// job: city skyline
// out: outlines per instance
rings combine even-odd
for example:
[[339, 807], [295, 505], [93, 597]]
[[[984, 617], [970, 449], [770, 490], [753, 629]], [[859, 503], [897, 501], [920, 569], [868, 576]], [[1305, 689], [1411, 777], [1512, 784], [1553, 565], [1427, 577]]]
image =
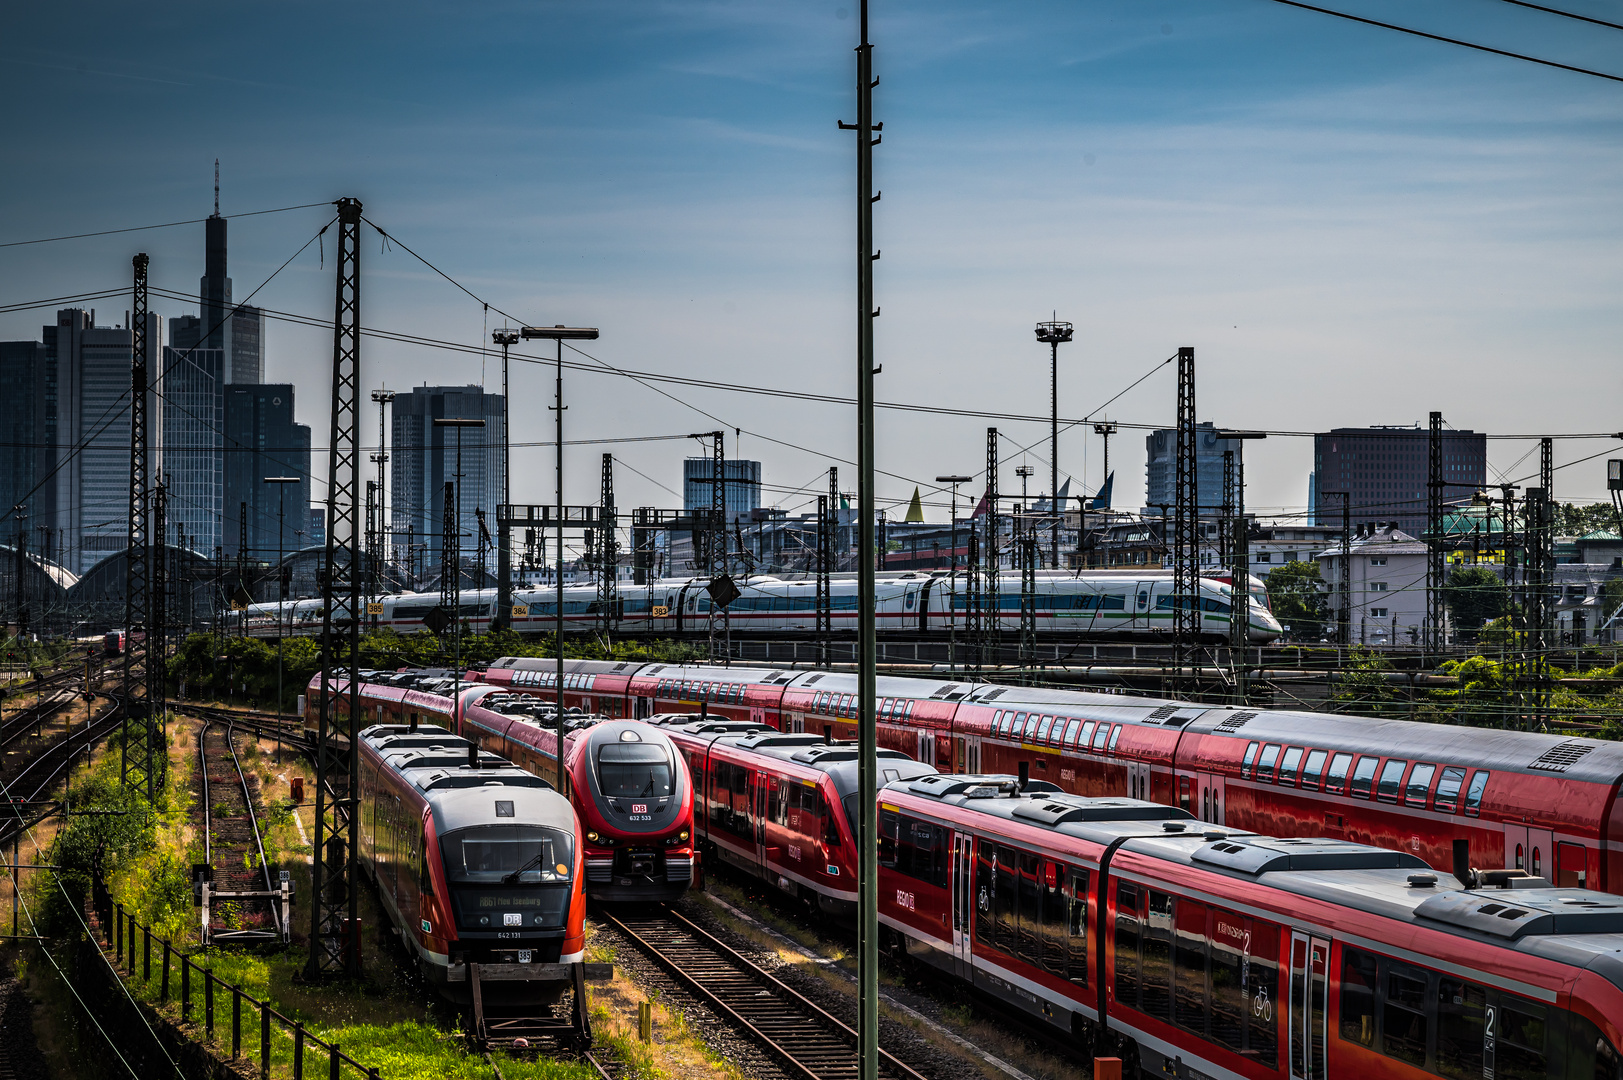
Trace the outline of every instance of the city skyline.
[[[878, 149], [880, 399], [1025, 414], [1031, 423], [881, 412], [880, 503], [900, 507], [920, 484], [934, 520], [946, 516], [930, 476], [979, 469], [989, 422], [1009, 436], [1003, 491], [1023, 461], [1045, 476], [1046, 352], [1030, 330], [1052, 312], [1078, 326], [1060, 353], [1061, 415], [1086, 416], [1182, 344], [1195, 346], [1201, 421], [1304, 432], [1247, 448], [1248, 506], [1267, 514], [1308, 514], [1313, 433], [1340, 427], [1421, 422], [1436, 407], [1451, 425], [1496, 435], [1611, 431], [1617, 331], [1617, 90], [1597, 81], [1263, 5], [1170, 3], [1152, 14], [1124, 4], [1011, 8], [876, 6], [873, 18], [886, 142]], [[238, 15], [217, 29], [188, 24], [173, 43], [139, 63], [93, 28], [73, 56], [39, 53], [7, 76], [38, 109], [6, 120], [11, 137], [64, 149], [33, 176], [2, 181], [12, 213], [3, 242], [207, 215], [213, 159], [222, 159], [221, 209], [232, 229], [232, 298], [245, 298], [323, 226], [326, 207], [244, 218], [232, 213], [360, 196], [372, 221], [519, 321], [600, 325], [592, 355], [619, 367], [837, 395], [850, 394], [849, 144], [832, 123], [850, 112], [850, 11], [770, 5], [644, 11], [631, 41], [613, 33], [629, 7], [546, 8], [510, 32], [515, 50], [536, 35], [561, 45], [558, 63], [479, 66], [484, 78], [454, 88], [446, 81], [474, 66], [483, 20], [402, 19], [350, 74], [326, 62], [329, 45], [288, 46], [294, 77], [322, 70], [312, 89], [287, 95], [267, 70], [167, 67], [169, 52], [251, 28], [278, 38], [282, 29]], [[666, 385], [714, 419], [618, 376], [568, 373], [566, 440], [727, 429], [727, 457], [763, 461], [763, 501], [803, 510], [830, 463], [850, 470], [851, 409]], [[500, 360], [488, 332], [503, 322], [368, 227], [363, 245], [364, 322], [462, 344], [463, 354], [368, 340], [362, 366], [365, 387], [497, 381]], [[0, 250], [0, 286], [21, 300], [127, 285], [129, 252], [152, 250], [154, 284], [178, 295], [198, 289], [205, 227]], [[83, 154], [38, 120], [99, 102], [170, 119], [177, 133], [114, 201], [70, 167]], [[1544, 18], [1443, 3], [1429, 25], [1592, 67], [1606, 66], [1610, 47]], [[320, 502], [330, 334], [270, 316], [261, 378], [297, 384], [314, 438]], [[513, 364], [515, 500], [550, 500], [550, 372], [547, 364]], [[1157, 373], [1106, 411], [1124, 425], [1111, 447], [1117, 506], [1139, 505], [1144, 430], [1171, 422], [1171, 376]], [[683, 443], [614, 444], [622, 502], [677, 506]], [[250, 302], [260, 308], [331, 317], [331, 236], [310, 246]], [[174, 83], [227, 85], [268, 123], [254, 132], [207, 122], [214, 113]], [[1102, 482], [1099, 440], [1083, 428], [1061, 433], [1061, 469], [1085, 493]], [[425, 78], [449, 94], [432, 104], [383, 57], [387, 49], [447, 54]], [[1558, 499], [1603, 499], [1602, 461], [1557, 470]], [[1528, 442], [1489, 441], [1489, 478], [1526, 482]], [[596, 499], [596, 450], [567, 454], [567, 501]], [[32, 337], [39, 312], [0, 315], [0, 339]], [[1607, 448], [1599, 440], [1556, 444], [1558, 466]], [[545, 157], [525, 145], [527, 131], [547, 132]], [[362, 443], [377, 445], [376, 420], [362, 413]], [[153, 310], [182, 315], [182, 302], [163, 296]], [[94, 28], [102, 8], [79, 5]]]

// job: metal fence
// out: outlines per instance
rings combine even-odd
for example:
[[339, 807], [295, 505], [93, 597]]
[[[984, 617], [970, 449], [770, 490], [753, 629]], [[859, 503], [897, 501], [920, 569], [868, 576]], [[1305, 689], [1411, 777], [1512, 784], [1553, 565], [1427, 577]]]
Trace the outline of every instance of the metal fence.
[[182, 1022], [193, 1022], [193, 1010], [201, 1008], [204, 1036], [211, 1041], [224, 1018], [216, 1016], [229, 998], [230, 1048], [233, 1060], [243, 1057], [245, 1011], [248, 1015], [248, 1039], [253, 1039], [253, 1014], [257, 1011], [259, 1076], [270, 1079], [273, 1059], [273, 1031], [279, 1029], [291, 1042], [291, 1075], [296, 1080], [319, 1077], [324, 1062], [327, 1080], [338, 1080], [351, 1074], [371, 1080], [379, 1080], [378, 1069], [368, 1068], [342, 1052], [338, 1043], [325, 1041], [236, 985], [220, 979], [168, 940], [156, 936], [97, 882], [92, 895], [104, 942], [132, 979], [138, 977], [150, 987], [155, 966], [159, 969], [157, 1005], [178, 1001]]

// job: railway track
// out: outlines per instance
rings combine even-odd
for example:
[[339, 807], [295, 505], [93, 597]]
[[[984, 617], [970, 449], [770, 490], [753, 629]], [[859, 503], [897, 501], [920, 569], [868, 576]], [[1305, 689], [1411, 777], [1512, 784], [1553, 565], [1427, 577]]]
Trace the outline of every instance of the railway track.
[[[272, 891], [275, 887], [265, 856], [255, 807], [259, 785], [257, 777], [243, 767], [236, 744], [239, 737], [234, 720], [203, 718], [198, 744], [201, 816], [206, 861], [213, 869], [213, 889], [225, 892]], [[274, 904], [253, 900], [242, 913], [241, 925], [213, 933], [217, 941], [226, 934], [247, 939], [247, 934], [262, 935], [266, 929], [279, 938], [281, 929]]]
[[[643, 950], [689, 992], [776, 1057], [790, 1075], [805, 1080], [854, 1080], [857, 1076], [856, 1031], [677, 912], [665, 907], [651, 907], [646, 914], [622, 916], [602, 911], [599, 916]], [[923, 1075], [882, 1048], [878, 1075], [894, 1080], [925, 1080]]]

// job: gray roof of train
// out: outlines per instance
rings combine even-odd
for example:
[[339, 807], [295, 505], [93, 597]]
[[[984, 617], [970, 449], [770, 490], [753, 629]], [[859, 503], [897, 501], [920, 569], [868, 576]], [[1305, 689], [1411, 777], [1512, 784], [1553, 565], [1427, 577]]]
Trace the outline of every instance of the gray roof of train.
[[[436, 831], [442, 836], [453, 830], [482, 825], [538, 824], [574, 833], [575, 812], [569, 801], [543, 780], [496, 755], [480, 752], [480, 768], [470, 771], [465, 763], [469, 740], [436, 728], [430, 745], [443, 747], [445, 752], [428, 758], [423, 752], [427, 747], [401, 745], [418, 742], [427, 732], [409, 733], [400, 724], [370, 726], [361, 733], [362, 740], [384, 757], [385, 765], [419, 790], [434, 815]], [[417, 780], [453, 775], [458, 785], [424, 789]], [[512, 801], [514, 815], [497, 817], [495, 801]], [[388, 757], [412, 755], [422, 766], [409, 759], [402, 768], [389, 762]], [[463, 763], [453, 766], [443, 763], [453, 760]]]
[[[1132, 799], [1092, 799], [1030, 787], [1022, 797], [969, 798], [959, 793], [939, 798], [940, 803], [1104, 845], [1127, 836], [1123, 849], [1355, 910], [1592, 970], [1623, 988], [1623, 896], [1565, 887], [1456, 889], [1451, 878], [1407, 853], [1337, 839], [1268, 837], [1199, 822], [1173, 808]], [[949, 786], [1005, 781], [1011, 777], [943, 776], [942, 783]], [[1069, 814], [1096, 820], [1071, 820], [1049, 825], [1037, 819], [1046, 805], [1058, 820]], [[887, 786], [887, 790], [914, 790], [911, 781]], [[1416, 886], [1410, 876], [1419, 874], [1433, 883]], [[1111, 814], [1135, 815], [1136, 820], [1124, 820]]]

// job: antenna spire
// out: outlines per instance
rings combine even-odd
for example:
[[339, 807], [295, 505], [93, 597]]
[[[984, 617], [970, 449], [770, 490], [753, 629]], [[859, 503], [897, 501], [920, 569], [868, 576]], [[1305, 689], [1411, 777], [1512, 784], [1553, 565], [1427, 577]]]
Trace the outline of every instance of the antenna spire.
[[214, 216], [219, 217], [219, 159], [216, 158], [214, 162]]

